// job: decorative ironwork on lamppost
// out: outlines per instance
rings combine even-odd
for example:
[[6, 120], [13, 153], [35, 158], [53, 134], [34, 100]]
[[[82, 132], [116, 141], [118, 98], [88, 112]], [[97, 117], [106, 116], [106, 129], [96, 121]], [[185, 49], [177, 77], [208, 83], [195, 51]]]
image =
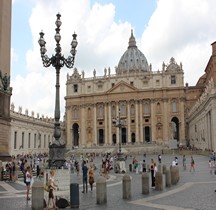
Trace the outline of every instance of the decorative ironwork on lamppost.
[[61, 38], [60, 31], [60, 27], [62, 23], [60, 19], [61, 15], [57, 13], [57, 19], [55, 23], [56, 25], [56, 30], [55, 28], [56, 33], [54, 37], [56, 42], [55, 55], [52, 55], [52, 57], [48, 57], [46, 54], [46, 42], [44, 38], [44, 34], [41, 30], [40, 35], [38, 42], [40, 46], [40, 51], [43, 64], [44, 67], [48, 67], [52, 65], [56, 70], [56, 83], [55, 88], [56, 86], [55, 108], [55, 113], [54, 134], [54, 139], [55, 139], [53, 143], [49, 145], [49, 167], [62, 167], [65, 161], [64, 157], [65, 149], [65, 143], [60, 140], [61, 136], [60, 117], [60, 96], [59, 92], [60, 86], [59, 80], [60, 70], [64, 65], [68, 68], [72, 68], [74, 64], [74, 61], [76, 52], [76, 48], [78, 44], [77, 39], [76, 41], [77, 34], [74, 33], [72, 36], [73, 38], [71, 44], [71, 52], [70, 50], [71, 55], [66, 58], [62, 55], [61, 51], [62, 51], [60, 43]]
[[121, 161], [124, 160], [125, 160], [125, 158], [122, 152], [121, 143], [122, 145], [122, 139], [121, 130], [124, 125], [125, 125], [125, 121], [124, 119], [120, 117], [120, 108], [118, 114], [118, 116], [117, 117], [113, 119], [113, 121], [115, 124], [115, 126], [119, 128], [119, 142], [118, 147], [117, 160]]

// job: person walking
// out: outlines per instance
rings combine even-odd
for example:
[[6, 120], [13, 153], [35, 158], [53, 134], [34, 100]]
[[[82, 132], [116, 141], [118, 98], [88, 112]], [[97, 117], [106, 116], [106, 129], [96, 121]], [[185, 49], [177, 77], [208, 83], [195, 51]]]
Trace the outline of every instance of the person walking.
[[183, 169], [186, 170], [186, 157], [187, 156], [183, 155]]
[[83, 170], [83, 189], [82, 193], [85, 193], [85, 189], [87, 194], [88, 188], [87, 182], [88, 178], [88, 167], [86, 165], [86, 161], [83, 161], [82, 172]]
[[154, 187], [155, 187], [155, 179], [154, 174], [155, 164], [153, 159], [151, 159], [151, 169], [150, 167], [151, 173], [151, 179], [152, 183], [151, 186]]
[[92, 164], [91, 163], [89, 170], [89, 182], [91, 190], [92, 191], [93, 190], [94, 178], [94, 169]]
[[58, 209], [58, 207], [57, 207], [55, 202], [54, 195], [53, 191], [58, 188], [58, 186], [55, 182], [54, 179], [55, 173], [52, 169], [50, 172], [49, 182], [48, 180], [49, 190], [48, 201], [47, 205], [48, 209], [47, 210], [51, 209], [49, 208], [50, 202], [52, 199], [53, 207], [53, 208]]
[[27, 170], [25, 176], [26, 182], [25, 180], [26, 188], [26, 197], [27, 201], [30, 200], [29, 194], [31, 181], [32, 177], [31, 169], [29, 165], [26, 170]]
[[193, 169], [193, 172], [195, 172], [195, 162], [192, 156], [191, 155], [191, 160], [190, 173]]

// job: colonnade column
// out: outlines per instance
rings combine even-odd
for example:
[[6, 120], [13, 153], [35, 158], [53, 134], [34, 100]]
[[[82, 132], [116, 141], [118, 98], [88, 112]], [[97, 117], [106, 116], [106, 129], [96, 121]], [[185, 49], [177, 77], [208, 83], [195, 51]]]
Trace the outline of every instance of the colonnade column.
[[138, 107], [138, 101], [136, 101], [135, 104], [135, 117], [136, 131], [136, 142], [139, 142], [140, 140], [139, 133], [139, 129], [138, 125], [139, 123], [138, 110], [139, 112]]
[[141, 143], [145, 142], [143, 140], [143, 119], [142, 106], [142, 102], [141, 100], [139, 106], [140, 110], [140, 114], [139, 112], [140, 120], [140, 143]]
[[155, 106], [154, 105], [155, 101], [153, 98], [151, 101], [151, 105], [150, 103], [151, 107], [151, 141], [155, 141], [156, 143], [155, 133], [156, 135], [156, 129], [155, 114]]
[[[119, 136], [119, 128], [116, 127], [116, 142], [118, 145], [120, 141]], [[119, 105], [120, 104], [116, 103], [116, 110], [117, 116], [121, 117], [119, 115]]]
[[97, 121], [96, 108], [96, 104], [93, 105], [94, 117], [93, 116], [94, 123], [93, 121], [94, 124], [93, 129], [94, 127], [94, 131], [92, 132], [94, 132], [93, 135], [93, 141], [95, 145], [98, 145], [97, 138]]
[[[170, 140], [169, 134], [168, 131], [169, 125], [168, 114], [164, 114], [163, 117], [163, 139], [165, 142]], [[168, 102], [168, 98], [164, 97], [163, 100], [163, 113], [168, 113], [168, 108], [167, 110]]]
[[72, 131], [71, 118], [72, 120], [71, 113], [71, 109], [72, 111], [71, 107], [66, 107], [67, 118], [66, 121], [67, 119], [67, 124], [68, 126], [66, 132], [67, 130], [66, 137], [66, 145], [71, 149], [73, 144], [72, 143]]
[[80, 145], [86, 144], [85, 131], [85, 121], [86, 123], [85, 116], [85, 106], [83, 105], [81, 105], [81, 128], [79, 130], [79, 137], [80, 135], [79, 140]]
[[128, 100], [127, 105], [127, 131], [128, 143], [131, 143], [131, 130], [130, 119], [131, 121], [130, 116], [130, 103]]
[[111, 144], [112, 142], [112, 130], [111, 132], [112, 124], [112, 119], [111, 108], [111, 104], [109, 101], [108, 106], [108, 144]]
[[178, 142], [184, 144], [186, 143], [185, 136], [185, 119], [184, 110], [185, 98], [183, 97], [181, 98], [180, 99], [180, 111], [179, 109], [180, 113], [180, 124], [179, 122], [180, 132], [179, 141], [181, 142]]
[[105, 122], [104, 126], [106, 127], [104, 127], [105, 133], [105, 142], [103, 143], [107, 144], [108, 142], [108, 118], [107, 109], [108, 103], [106, 103], [104, 104], [105, 110], [104, 108], [105, 114]]
[[[210, 128], [211, 132], [211, 136], [212, 146], [212, 150], [214, 150], [215, 151], [216, 149], [216, 145], [214, 140], [216, 139], [216, 131], [214, 126], [216, 125], [216, 118], [214, 117], [210, 118], [212, 119], [211, 126], [211, 130]], [[212, 116], [216, 116], [216, 107], [214, 103], [214, 105], [212, 104], [213, 105], [212, 108]]]

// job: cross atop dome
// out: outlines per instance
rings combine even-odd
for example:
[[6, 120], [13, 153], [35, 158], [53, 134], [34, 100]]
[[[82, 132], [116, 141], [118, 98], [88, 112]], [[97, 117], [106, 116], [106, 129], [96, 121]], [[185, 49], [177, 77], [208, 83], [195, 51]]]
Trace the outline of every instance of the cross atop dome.
[[136, 41], [134, 36], [133, 33], [133, 29], [131, 29], [131, 37], [129, 39], [129, 44], [128, 48], [133, 47], [138, 47], [136, 45]]

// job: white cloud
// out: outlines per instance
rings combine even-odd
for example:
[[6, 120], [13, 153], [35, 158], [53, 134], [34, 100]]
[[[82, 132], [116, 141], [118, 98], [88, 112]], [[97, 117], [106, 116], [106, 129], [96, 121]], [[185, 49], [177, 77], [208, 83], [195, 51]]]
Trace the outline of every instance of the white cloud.
[[178, 63], [182, 62], [185, 75], [185, 82], [189, 82], [189, 85], [195, 85], [199, 77], [203, 74], [209, 58], [211, 54], [211, 48], [210, 44], [216, 39], [216, 32], [212, 26], [216, 24], [216, 14], [213, 8], [216, 8], [216, 1], [212, 0], [189, 0], [191, 1], [183, 0], [158, 0], [157, 4], [157, 8], [153, 14], [146, 29], [143, 34], [142, 39], [142, 49], [148, 60], [153, 66], [153, 70], [161, 69], [162, 63], [164, 60], [167, 64], [170, 58], [174, 57]]
[[[38, 43], [39, 33], [42, 29], [45, 34], [47, 53], [50, 57], [54, 52], [55, 46], [54, 40], [56, 15], [59, 11], [62, 15], [61, 37], [62, 36], [61, 44], [63, 54], [67, 57], [70, 51], [70, 45], [74, 31], [78, 34], [78, 44], [74, 67], [78, 68], [79, 72], [85, 70], [85, 77], [93, 76], [93, 70], [96, 69], [97, 75], [103, 75], [104, 68], [111, 67], [111, 73], [114, 73], [114, 68], [127, 47], [130, 31], [132, 27], [129, 22], [115, 22], [115, 6], [111, 4], [102, 5], [96, 2], [91, 8], [89, 0], [54, 0], [50, 1], [36, 0], [29, 22], [32, 34], [33, 48], [28, 50], [26, 54], [26, 58], [28, 73], [25, 77], [18, 76], [12, 81], [13, 91], [12, 100], [16, 106], [23, 106], [23, 109], [28, 109], [44, 115], [54, 116], [55, 96], [55, 69], [52, 67], [46, 68], [42, 66], [42, 62], [40, 56], [40, 51]], [[216, 0], [158, 0], [157, 7], [152, 16], [147, 26], [143, 25], [143, 33], [142, 37], [136, 37], [138, 48], [146, 55], [148, 63], [152, 63], [153, 70], [161, 69], [162, 62], [168, 63], [171, 57], [174, 57], [178, 63], [182, 62], [185, 73], [185, 82], [189, 82], [189, 85], [194, 85], [198, 79], [203, 74], [211, 53], [211, 48], [210, 44], [216, 39], [216, 31], [213, 29], [216, 24], [216, 14], [214, 10], [216, 4]], [[63, 68], [60, 74], [61, 117], [63, 117], [65, 104], [64, 99], [66, 91], [65, 85], [67, 71], [71, 75], [74, 70]], [[141, 18], [137, 24], [142, 24]], [[136, 35], [136, 27], [133, 33]]]
[[[12, 100], [16, 102], [17, 106], [25, 104], [26, 108], [30, 109], [45, 115], [49, 113], [53, 117], [55, 96], [55, 69], [52, 67], [46, 68], [42, 66], [42, 62], [40, 56], [40, 51], [38, 43], [39, 33], [42, 29], [45, 34], [47, 53], [48, 57], [54, 54], [55, 44], [54, 40], [56, 15], [58, 12], [62, 15], [61, 19], [62, 23], [61, 30], [61, 45], [63, 54], [67, 57], [70, 51], [70, 45], [74, 31], [77, 33], [78, 44], [74, 67], [77, 67], [80, 73], [84, 69], [86, 77], [93, 76], [93, 70], [96, 69], [98, 75], [102, 74], [105, 67], [111, 67], [111, 72], [114, 72], [114, 68], [117, 64], [124, 50], [126, 50], [131, 27], [130, 23], [124, 22], [115, 23], [114, 19], [115, 15], [115, 8], [113, 4], [100, 5], [96, 3], [90, 8], [90, 0], [55, 0], [51, 1], [37, 0], [33, 9], [29, 22], [32, 34], [33, 48], [28, 50], [26, 54], [26, 58], [28, 73], [24, 79], [19, 76], [12, 82], [14, 90]], [[73, 70], [62, 68], [60, 75], [61, 117], [63, 116], [64, 110], [64, 98], [66, 91], [66, 73], [72, 74]]]

